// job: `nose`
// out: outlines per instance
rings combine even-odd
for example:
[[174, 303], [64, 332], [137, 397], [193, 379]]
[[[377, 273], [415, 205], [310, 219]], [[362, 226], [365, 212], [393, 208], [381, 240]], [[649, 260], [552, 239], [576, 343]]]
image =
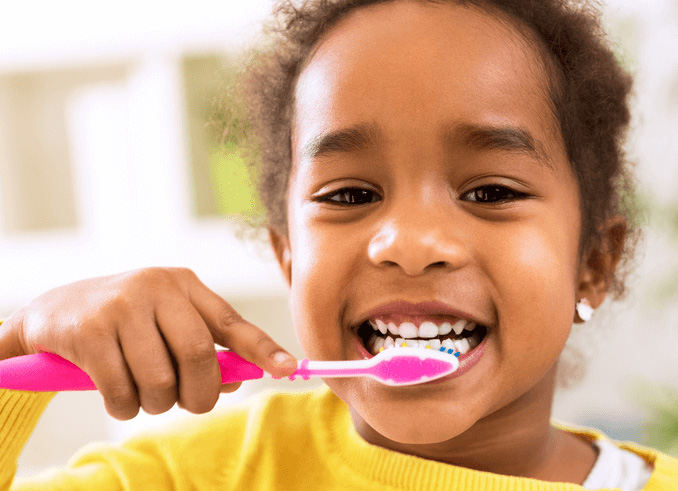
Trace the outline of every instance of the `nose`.
[[408, 276], [417, 276], [432, 268], [460, 269], [469, 262], [470, 252], [458, 222], [455, 227], [455, 222], [450, 214], [434, 210], [433, 207], [403, 207], [402, 213], [393, 214], [382, 224], [369, 242], [368, 253], [370, 261], [377, 266], [399, 266]]

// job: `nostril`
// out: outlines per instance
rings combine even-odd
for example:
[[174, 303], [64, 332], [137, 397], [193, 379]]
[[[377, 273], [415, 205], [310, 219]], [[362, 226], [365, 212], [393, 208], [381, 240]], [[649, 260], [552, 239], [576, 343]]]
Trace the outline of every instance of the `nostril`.
[[[447, 267], [448, 263], [444, 261], [439, 261], [429, 265], [429, 267]], [[398, 263], [394, 261], [386, 260], [387, 261], [383, 261], [383, 264], [387, 266], [396, 266], [399, 264]]]
[[410, 276], [417, 276], [434, 269], [429, 266], [435, 266], [435, 270], [445, 271], [464, 267], [470, 259], [468, 245], [458, 237], [451, 237], [443, 236], [441, 231], [430, 228], [423, 230], [419, 227], [386, 228], [370, 240], [368, 248], [369, 261], [376, 266], [394, 269], [393, 266], [397, 266]]

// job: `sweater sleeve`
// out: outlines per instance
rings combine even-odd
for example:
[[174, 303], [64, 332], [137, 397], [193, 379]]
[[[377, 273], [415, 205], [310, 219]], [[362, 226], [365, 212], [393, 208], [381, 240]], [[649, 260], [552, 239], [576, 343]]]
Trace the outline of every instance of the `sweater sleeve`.
[[115, 491], [167, 491], [186, 491], [200, 489], [230, 489], [229, 480], [235, 461], [242, 455], [242, 444], [247, 413], [242, 411], [240, 417], [235, 411], [216, 411], [203, 415], [188, 415], [167, 426], [143, 432], [119, 444], [107, 443], [93, 443], [85, 446], [74, 455], [64, 467], [49, 469], [38, 476], [16, 481], [9, 489], [13, 491]]
[[36, 476], [14, 479], [18, 457], [43, 411], [54, 394], [4, 390], [0, 389], [0, 491], [131, 491], [135, 490], [154, 491], [186, 491], [198, 489], [230, 489], [229, 482], [236, 461], [242, 457], [242, 448], [247, 420], [247, 410], [216, 411], [203, 415], [189, 415], [167, 427], [146, 431], [121, 443], [92, 443], [85, 446], [69, 459], [67, 465], [48, 469]]
[[18, 458], [22, 450], [46, 407], [55, 394], [51, 393], [37, 393], [0, 389], [0, 491], [8, 490], [16, 472]]
[[[16, 473], [18, 457], [35, 427], [41, 415], [50, 401], [54, 397], [55, 393], [38, 393], [0, 389], [0, 491], [4, 491], [9, 488]], [[4, 321], [0, 319], [0, 327]]]
[[[16, 391], [0, 390], [0, 491], [131, 491], [135, 490], [154, 491], [185, 491], [199, 489], [217, 489], [216, 482], [221, 483], [219, 489], [226, 489], [223, 484], [224, 476], [230, 466], [227, 449], [234, 444], [238, 445], [237, 431], [227, 432], [223, 438], [205, 418], [195, 418], [187, 423], [177, 422], [172, 427], [142, 433], [120, 444], [108, 443], [90, 443], [71, 456], [66, 466], [50, 468], [31, 478], [17, 478], [12, 481], [16, 472], [18, 456], [41, 414], [53, 394], [38, 394]], [[238, 430], [237, 423], [232, 429]]]

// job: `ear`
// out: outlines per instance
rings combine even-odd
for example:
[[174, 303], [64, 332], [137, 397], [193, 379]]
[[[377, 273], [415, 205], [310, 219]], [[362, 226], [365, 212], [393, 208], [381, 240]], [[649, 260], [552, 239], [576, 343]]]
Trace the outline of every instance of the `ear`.
[[277, 260], [284, 276], [289, 286], [292, 280], [291, 267], [291, 257], [289, 241], [288, 237], [278, 232], [271, 228], [268, 229], [269, 235], [269, 240], [275, 252]]
[[601, 243], [584, 254], [581, 261], [577, 294], [577, 302], [582, 298], [587, 298], [593, 308], [598, 308], [604, 301], [610, 286], [611, 280], [621, 257], [624, 243], [628, 228], [626, 219], [620, 216], [614, 216], [603, 223], [600, 229], [602, 238]]

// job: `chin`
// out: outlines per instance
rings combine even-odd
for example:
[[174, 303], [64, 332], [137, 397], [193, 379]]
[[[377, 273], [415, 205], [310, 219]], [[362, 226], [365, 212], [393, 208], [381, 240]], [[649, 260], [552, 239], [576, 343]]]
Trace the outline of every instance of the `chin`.
[[353, 409], [367, 425], [382, 436], [392, 441], [404, 444], [434, 444], [444, 442], [455, 438], [467, 431], [476, 422], [470, 417], [465, 417], [458, 411], [453, 412], [419, 408], [404, 410], [384, 410], [377, 405], [368, 405], [364, 408], [357, 404]]
[[430, 424], [411, 422], [405, 426], [399, 427], [390, 424], [374, 425], [373, 428], [384, 437], [393, 441], [404, 444], [435, 444], [444, 442], [453, 439], [466, 431], [469, 427], [456, 424], [452, 425], [448, 424], [443, 425], [437, 424], [434, 425]]

